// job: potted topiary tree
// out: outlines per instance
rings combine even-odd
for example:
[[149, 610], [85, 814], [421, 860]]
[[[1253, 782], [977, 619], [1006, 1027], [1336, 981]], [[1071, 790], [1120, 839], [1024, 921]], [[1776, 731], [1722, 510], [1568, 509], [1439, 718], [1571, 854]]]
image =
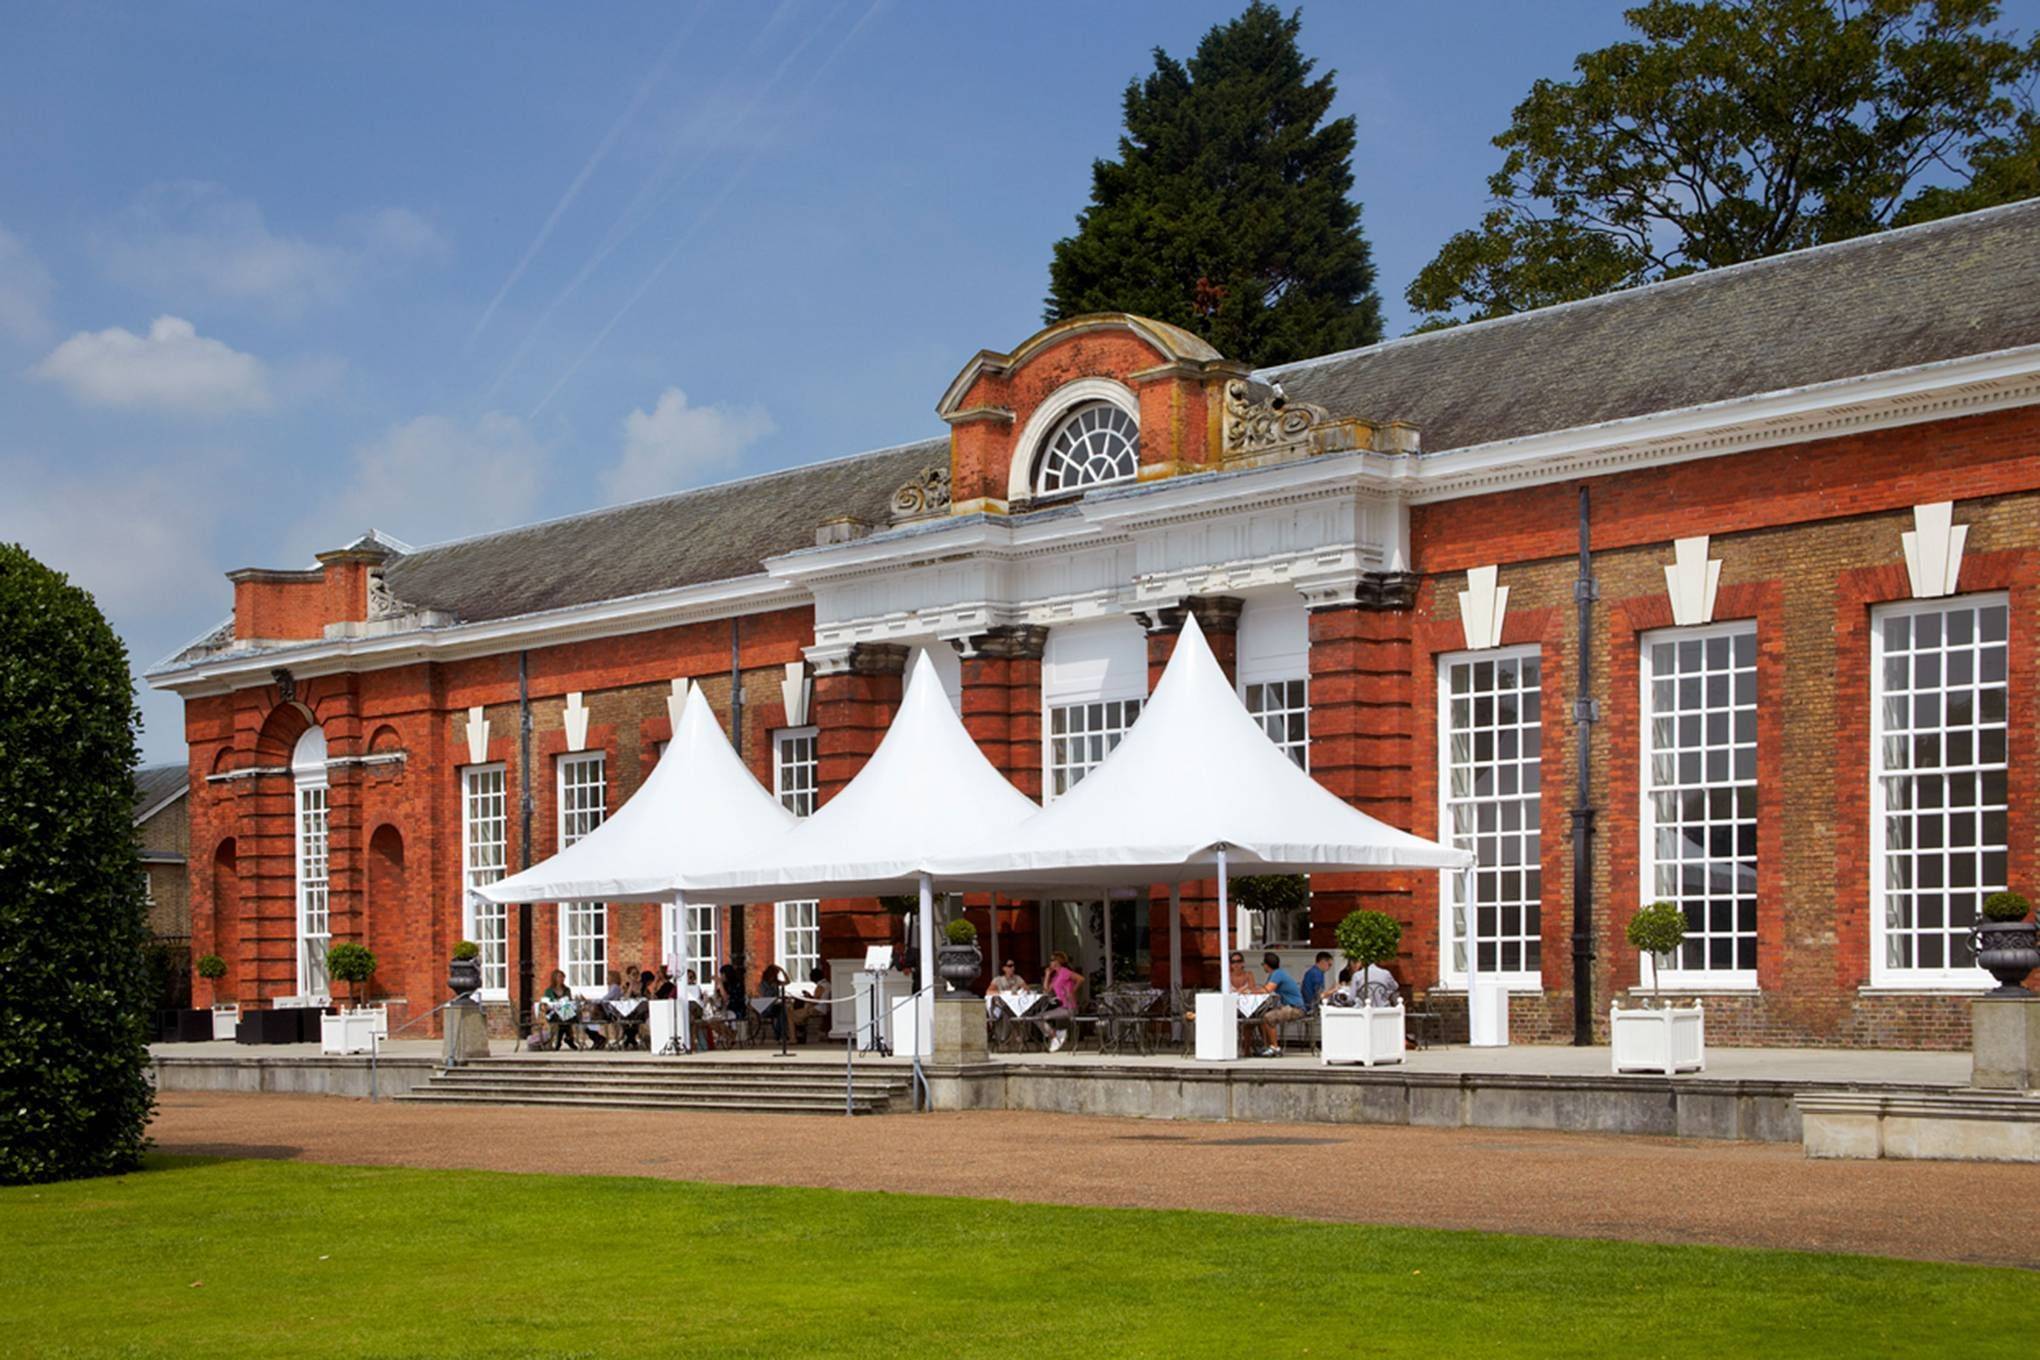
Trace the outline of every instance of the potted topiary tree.
[[[1309, 880], [1304, 875], [1247, 875], [1230, 880], [1230, 896], [1233, 903], [1242, 909], [1260, 916], [1263, 923], [1263, 938], [1255, 943], [1264, 946], [1276, 937], [1267, 924], [1274, 918], [1308, 911], [1310, 900]], [[1243, 938], [1234, 943], [1243, 950], [1250, 946], [1250, 941]]]
[[328, 1015], [322, 1018], [322, 1049], [330, 1053], [350, 1053], [366, 1051], [372, 1047], [378, 1027], [378, 1015], [360, 1007], [360, 990], [376, 970], [377, 960], [372, 952], [357, 942], [344, 941], [330, 947], [327, 956], [328, 973], [331, 978], [348, 984], [352, 1007], [336, 1015]]
[[239, 1021], [239, 1005], [234, 1003], [221, 1004], [218, 998], [218, 984], [228, 971], [225, 960], [217, 953], [206, 953], [194, 962], [194, 970], [207, 984], [207, 991], [212, 1013], [212, 1034], [215, 1039], [234, 1039]]
[[1405, 1009], [1399, 996], [1389, 1005], [1379, 1005], [1364, 991], [1364, 970], [1371, 965], [1385, 967], [1398, 957], [1402, 926], [1395, 918], [1379, 911], [1355, 910], [1340, 921], [1335, 928], [1335, 941], [1363, 983], [1360, 1006], [1324, 1004], [1320, 1010], [1321, 1036], [1321, 1060], [1325, 1065], [1350, 1061], [1365, 1066], [1402, 1062], [1405, 1052]]
[[939, 946], [937, 973], [947, 983], [950, 995], [959, 995], [981, 974], [982, 954], [976, 942], [977, 934], [975, 926], [967, 918], [959, 917], [948, 922], [944, 929], [944, 943]]
[[1624, 930], [1630, 944], [1653, 961], [1652, 1006], [1627, 1010], [1612, 1002], [1610, 1034], [1614, 1071], [1660, 1071], [1667, 1075], [1704, 1069], [1704, 1017], [1699, 1001], [1688, 1007], [1664, 1005], [1660, 977], [1683, 945], [1686, 929], [1684, 913], [1676, 903], [1660, 900], [1639, 908]]
[[2005, 891], [1988, 895], [1982, 906], [1982, 919], [1974, 929], [1977, 964], [1991, 973], [2001, 985], [1988, 995], [2021, 998], [2032, 995], [2022, 982], [2040, 963], [2040, 925], [2029, 919], [2030, 902], [2020, 893]]

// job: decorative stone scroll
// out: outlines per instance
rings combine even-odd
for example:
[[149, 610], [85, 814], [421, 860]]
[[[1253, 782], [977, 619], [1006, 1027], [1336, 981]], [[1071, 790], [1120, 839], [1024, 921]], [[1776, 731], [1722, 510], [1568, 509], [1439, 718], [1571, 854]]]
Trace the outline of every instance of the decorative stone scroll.
[[1465, 642], [1468, 650], [1481, 650], [1501, 646], [1509, 589], [1498, 584], [1498, 564], [1469, 569], [1467, 575], [1468, 589], [1457, 593]]
[[1952, 524], [1952, 501], [1914, 506], [1915, 530], [1902, 534], [1902, 544], [1914, 598], [1920, 599], [1939, 598], [1956, 593], [1968, 526]]
[[1256, 401], [1251, 383], [1242, 379], [1230, 379], [1224, 386], [1225, 415], [1223, 429], [1223, 453], [1229, 457], [1254, 455], [1303, 443], [1316, 425], [1329, 417], [1324, 408], [1308, 403], [1290, 403], [1279, 397]]
[[951, 474], [948, 464], [932, 464], [922, 468], [914, 477], [894, 492], [889, 505], [894, 522], [915, 520], [945, 512], [951, 507]]

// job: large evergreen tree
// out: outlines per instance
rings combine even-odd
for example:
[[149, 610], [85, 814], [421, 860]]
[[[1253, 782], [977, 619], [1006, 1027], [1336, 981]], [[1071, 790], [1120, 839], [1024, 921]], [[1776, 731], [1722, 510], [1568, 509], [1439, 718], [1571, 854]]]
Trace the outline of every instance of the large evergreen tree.
[[2040, 42], [1998, 32], [1995, 0], [1652, 0], [1624, 14], [1638, 38], [1582, 54], [1569, 81], [1538, 80], [1495, 143], [1506, 155], [1489, 186], [1496, 203], [1477, 228], [1454, 235], [1407, 289], [1407, 301], [1433, 325], [1488, 318], [2015, 200], [2040, 192], [2040, 173], [2028, 85], [2040, 62]]
[[1335, 97], [1334, 72], [1311, 80], [1314, 64], [1299, 48], [1300, 17], [1256, 0], [1237, 20], [1211, 28], [1186, 64], [1156, 48], [1152, 75], [1127, 87], [1118, 159], [1094, 161], [1092, 203], [1079, 217], [1078, 231], [1055, 245], [1046, 321], [1097, 311], [1128, 311], [1173, 323], [1201, 335], [1226, 356], [1262, 365], [1373, 343], [1382, 330], [1370, 248], [1360, 228], [1360, 208], [1350, 198], [1355, 127], [1352, 117], [1323, 121]]
[[128, 1170], [138, 1162], [153, 1098], [146, 1076], [143, 883], [132, 823], [136, 711], [125, 649], [88, 594], [14, 545], [0, 544], [0, 1182], [37, 1182]]

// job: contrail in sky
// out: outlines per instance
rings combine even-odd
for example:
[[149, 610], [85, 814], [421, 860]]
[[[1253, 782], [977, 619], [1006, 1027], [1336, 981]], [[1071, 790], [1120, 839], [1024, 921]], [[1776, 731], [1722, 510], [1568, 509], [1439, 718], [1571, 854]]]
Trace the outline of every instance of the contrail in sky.
[[612, 124], [552, 210], [520, 259], [489, 302], [468, 337], [466, 346], [470, 349], [486, 328], [501, 304], [542, 250], [556, 226], [655, 88], [661, 83], [684, 41], [698, 22], [703, 9], [697, 8], [664, 50], [623, 111]]
[[[557, 312], [604, 262], [649, 219], [653, 200], [667, 197], [688, 182], [714, 152], [713, 145], [704, 147], [678, 178], [668, 183], [674, 165], [686, 147], [684, 139], [677, 137], [655, 171], [645, 179], [629, 204], [606, 231], [603, 238], [565, 286], [558, 291], [527, 330], [523, 338], [483, 395], [483, 406], [493, 403], [498, 392], [518, 368]], [[749, 45], [753, 53], [779, 28], [781, 19], [791, 10], [795, 0], [782, 0]], [[754, 111], [761, 96], [756, 96], [718, 130], [725, 137], [739, 129]], [[726, 78], [707, 102], [716, 105], [731, 82]], [[793, 49], [796, 55], [807, 43], [805, 39]]]
[[[729, 197], [761, 153], [754, 150], [683, 232], [640, 285], [580, 353], [527, 416], [534, 420], [650, 289], [693, 235]], [[787, 101], [789, 108], [798, 104], [863, 27], [884, 5], [886, 0], [875, 0], [844, 34], [806, 80], [799, 93]], [[825, 21], [793, 50], [751, 104], [755, 106], [791, 65]]]

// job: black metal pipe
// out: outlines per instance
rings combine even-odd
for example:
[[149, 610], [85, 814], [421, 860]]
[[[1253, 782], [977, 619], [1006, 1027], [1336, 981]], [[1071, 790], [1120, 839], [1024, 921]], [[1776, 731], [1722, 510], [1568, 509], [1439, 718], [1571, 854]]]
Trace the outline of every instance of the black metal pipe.
[[[744, 754], [743, 691], [741, 668], [741, 616], [732, 616], [730, 623], [730, 678], [731, 684], [730, 737], [733, 748], [741, 761]], [[734, 904], [729, 908], [730, 956], [742, 974], [746, 968], [746, 910], [742, 904]]]
[[1572, 955], [1574, 994], [1574, 1045], [1589, 1046], [1593, 1040], [1593, 961], [1595, 957], [1593, 930], [1592, 849], [1595, 819], [1590, 790], [1592, 732], [1599, 715], [1596, 701], [1592, 697], [1592, 605], [1599, 592], [1592, 573], [1590, 541], [1590, 492], [1584, 481], [1578, 491], [1578, 574], [1575, 585], [1577, 617], [1577, 674], [1574, 716], [1576, 775], [1575, 801], [1571, 813], [1572, 849]]
[[[529, 694], [528, 653], [521, 650], [518, 657], [520, 868], [527, 869], [532, 866], [534, 803], [531, 775], [533, 723]], [[528, 902], [517, 905], [518, 921], [519, 976], [517, 1013], [517, 1029], [521, 1037], [530, 1034], [535, 981], [532, 908]]]

